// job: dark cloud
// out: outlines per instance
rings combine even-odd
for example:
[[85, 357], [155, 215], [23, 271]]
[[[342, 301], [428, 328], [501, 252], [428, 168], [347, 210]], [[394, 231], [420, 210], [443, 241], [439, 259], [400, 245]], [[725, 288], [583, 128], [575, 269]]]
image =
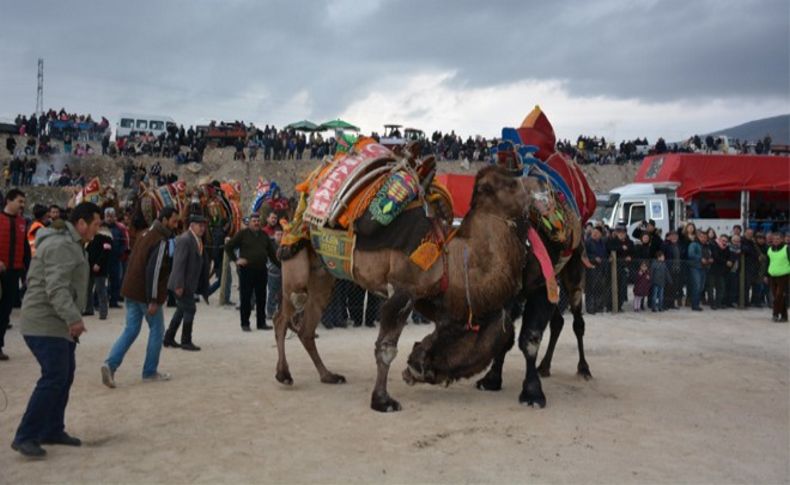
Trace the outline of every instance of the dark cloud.
[[[197, 117], [288, 121], [308, 117], [318, 120], [330, 119], [381, 81], [423, 72], [455, 71], [452, 83], [469, 87], [496, 86], [523, 79], [562, 80], [571, 95], [665, 101], [739, 97], [788, 99], [790, 8], [785, 0], [715, 2], [674, 0], [652, 1], [479, 2], [470, 0], [425, 2], [416, 0], [352, 2], [160, 1], [145, 0], [131, 3], [46, 1], [6, 3], [3, 9], [4, 26], [0, 34], [0, 112], [31, 111], [34, 105], [36, 57], [46, 58], [46, 105], [115, 116], [120, 110], [166, 112], [191, 121]], [[307, 93], [308, 105], [295, 107], [293, 99], [300, 93]]]

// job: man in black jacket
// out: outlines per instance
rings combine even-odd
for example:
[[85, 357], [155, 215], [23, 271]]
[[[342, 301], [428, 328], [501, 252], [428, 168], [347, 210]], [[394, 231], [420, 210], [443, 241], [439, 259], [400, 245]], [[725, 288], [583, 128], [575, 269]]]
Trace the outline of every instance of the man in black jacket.
[[107, 317], [108, 311], [107, 274], [107, 263], [112, 247], [112, 234], [106, 224], [102, 224], [98, 232], [87, 246], [88, 258], [90, 273], [86, 307], [83, 316], [90, 316], [94, 314], [94, 287], [99, 308], [99, 319], [104, 321]]
[[655, 221], [651, 219], [648, 221], [643, 221], [640, 227], [635, 228], [632, 234], [633, 237], [638, 240], [642, 240], [644, 245], [644, 240], [643, 236], [646, 235], [649, 237], [648, 246], [649, 246], [648, 255], [648, 259], [654, 259], [657, 251], [661, 250], [662, 246], [662, 242], [660, 236], [657, 231]]
[[164, 347], [179, 347], [175, 340], [175, 336], [183, 320], [183, 328], [180, 347], [185, 350], [196, 351], [202, 350], [192, 342], [192, 334], [194, 318], [196, 312], [195, 295], [203, 295], [207, 301], [209, 256], [204, 248], [204, 236], [206, 229], [206, 218], [200, 215], [191, 215], [189, 229], [176, 238], [172, 267], [168, 283], [168, 289], [176, 295], [177, 307], [164, 338]]
[[614, 234], [609, 240], [607, 248], [609, 252], [615, 251], [617, 259], [617, 276], [618, 298], [618, 311], [622, 311], [622, 305], [627, 299], [627, 292], [629, 280], [629, 271], [633, 256], [634, 246], [632, 241], [627, 236], [625, 224], [619, 224], [616, 228]]
[[711, 242], [709, 245], [711, 252], [712, 263], [709, 271], [707, 280], [708, 302], [713, 310], [718, 309], [723, 307], [726, 281], [726, 274], [728, 270], [727, 264], [730, 256], [728, 247], [729, 242], [726, 236], [722, 235], [716, 240]]
[[13, 156], [15, 149], [17, 144], [15, 138], [11, 135], [9, 135], [6, 141], [6, 149], [8, 150], [9, 154]]
[[[280, 264], [276, 257], [276, 250], [274, 244], [270, 238], [261, 228], [259, 214], [253, 213], [249, 219], [249, 226], [236, 234], [225, 246], [225, 251], [229, 258], [236, 263], [239, 268], [240, 308], [241, 326], [243, 331], [250, 331], [250, 317], [252, 309], [251, 300], [253, 292], [255, 296], [257, 329], [269, 330], [273, 327], [266, 324], [266, 296], [268, 275], [267, 264], [270, 260], [279, 268]], [[234, 251], [238, 249], [240, 253], [238, 259]]]
[[681, 276], [681, 251], [678, 242], [678, 235], [676, 231], [670, 231], [663, 245], [662, 251], [666, 258], [666, 263], [670, 276], [670, 280], [666, 287], [666, 293], [664, 301], [664, 309], [677, 309], [676, 303], [680, 301], [682, 295]]

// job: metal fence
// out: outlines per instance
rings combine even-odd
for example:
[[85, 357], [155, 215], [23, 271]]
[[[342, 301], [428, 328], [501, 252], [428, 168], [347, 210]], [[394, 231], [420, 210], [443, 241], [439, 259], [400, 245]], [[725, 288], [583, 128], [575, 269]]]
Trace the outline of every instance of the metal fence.
[[[693, 290], [695, 283], [691, 262], [687, 260], [619, 259], [615, 252], [611, 252], [608, 260], [594, 268], [587, 269], [583, 300], [584, 310], [586, 314], [644, 311], [658, 311], [691, 306]], [[741, 254], [737, 264], [723, 272], [704, 269], [702, 281], [696, 281], [701, 287], [699, 304], [716, 309], [771, 306], [771, 295], [759, 265], [748, 264]], [[384, 299], [349, 281], [337, 280], [330, 301], [322, 317], [322, 325], [327, 328], [358, 326], [374, 326], [380, 319], [380, 308]], [[220, 297], [220, 304], [227, 304], [226, 296], [232, 298], [230, 290], [225, 290], [232, 282], [233, 276], [229, 261], [225, 256], [221, 278], [217, 284]], [[267, 314], [273, 314], [280, 296], [279, 287], [270, 285]], [[414, 311], [410, 317], [413, 324], [430, 323]], [[567, 295], [562, 290], [559, 305], [562, 312], [568, 308]], [[656, 275], [663, 272], [663, 277]]]
[[705, 268], [695, 273], [689, 260], [619, 259], [615, 252], [611, 252], [608, 260], [597, 266], [586, 270], [584, 302], [585, 313], [592, 314], [603, 312], [644, 311], [661, 311], [673, 308], [691, 307], [695, 284], [701, 286], [699, 303], [714, 309], [760, 307], [768, 305], [770, 296], [758, 263], [747, 263], [742, 253], [732, 266], [721, 269]]

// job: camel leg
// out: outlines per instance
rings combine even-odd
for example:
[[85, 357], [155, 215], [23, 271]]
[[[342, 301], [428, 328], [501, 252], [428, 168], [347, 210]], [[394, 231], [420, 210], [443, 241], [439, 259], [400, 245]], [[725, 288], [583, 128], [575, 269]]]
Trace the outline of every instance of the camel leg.
[[375, 346], [375, 356], [377, 367], [377, 377], [371, 400], [371, 408], [380, 412], [392, 412], [401, 410], [401, 404], [389, 396], [387, 389], [387, 383], [390, 366], [397, 354], [397, 346], [402, 331], [413, 308], [413, 300], [406, 291], [397, 291], [381, 306], [381, 321], [379, 333]]
[[292, 385], [293, 381], [286, 358], [285, 349], [285, 339], [288, 328], [294, 326], [294, 322], [299, 318], [307, 299], [307, 288], [310, 275], [310, 263], [307, 251], [303, 250], [292, 258], [282, 262], [282, 291], [281, 306], [274, 318], [275, 336], [278, 354], [278, 358], [275, 377], [278, 382], [288, 385]]
[[585, 380], [589, 380], [593, 377], [590, 371], [589, 366], [585, 358], [584, 351], [583, 337], [585, 332], [585, 322], [583, 318], [581, 304], [578, 305], [571, 308], [574, 317], [573, 324], [573, 329], [577, 339], [579, 355], [579, 360], [577, 368], [577, 374], [584, 378]]
[[278, 359], [276, 369], [276, 380], [282, 384], [293, 385], [293, 379], [290, 373], [285, 354], [285, 339], [288, 328], [288, 321], [294, 317], [295, 311], [294, 307], [289, 298], [283, 298], [281, 302], [280, 308], [275, 315], [273, 320], [274, 322], [275, 336], [278, 354]]
[[584, 271], [583, 264], [581, 260], [581, 251], [577, 250], [563, 272], [562, 277], [565, 289], [569, 297], [569, 305], [574, 318], [573, 323], [573, 328], [577, 341], [579, 356], [579, 360], [576, 372], [586, 380], [592, 379], [592, 375], [590, 371], [584, 355], [584, 349], [583, 338], [585, 331], [585, 322], [582, 315], [582, 297], [584, 286]]
[[528, 293], [522, 319], [522, 326], [519, 338], [519, 347], [525, 355], [527, 365], [526, 376], [522, 386], [522, 391], [518, 400], [523, 404], [541, 408], [545, 407], [546, 399], [542, 389], [536, 365], [537, 357], [543, 333], [555, 307], [548, 299], [544, 287]]
[[556, 345], [564, 325], [564, 319], [559, 309], [556, 305], [550, 321], [550, 337], [548, 346], [543, 358], [538, 368], [538, 373], [543, 377], [550, 377], [551, 373], [551, 363]]
[[[515, 331], [510, 337], [509, 341], [500, 354], [495, 356], [491, 367], [484, 377], [476, 382], [476, 389], [488, 391], [497, 391], [501, 390], [502, 384], [502, 370], [506, 355], [512, 348], [515, 342]], [[514, 300], [505, 306], [512, 321], [516, 321], [522, 312], [521, 302]]]
[[327, 272], [321, 268], [311, 272], [308, 288], [308, 299], [301, 317], [300, 324], [296, 329], [297, 334], [301, 342], [314, 364], [319, 375], [321, 382], [331, 384], [346, 383], [345, 377], [327, 370], [318, 352], [315, 341], [315, 331], [321, 319], [323, 312], [329, 303], [334, 285], [336, 280]]

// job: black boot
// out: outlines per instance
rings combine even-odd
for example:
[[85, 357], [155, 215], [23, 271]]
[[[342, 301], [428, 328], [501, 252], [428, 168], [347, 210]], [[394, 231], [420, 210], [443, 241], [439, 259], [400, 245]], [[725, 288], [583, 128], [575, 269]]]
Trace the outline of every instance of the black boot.
[[181, 349], [189, 351], [200, 351], [201, 348], [193, 344], [192, 340], [192, 336], [193, 322], [184, 321], [183, 326], [181, 344]]

